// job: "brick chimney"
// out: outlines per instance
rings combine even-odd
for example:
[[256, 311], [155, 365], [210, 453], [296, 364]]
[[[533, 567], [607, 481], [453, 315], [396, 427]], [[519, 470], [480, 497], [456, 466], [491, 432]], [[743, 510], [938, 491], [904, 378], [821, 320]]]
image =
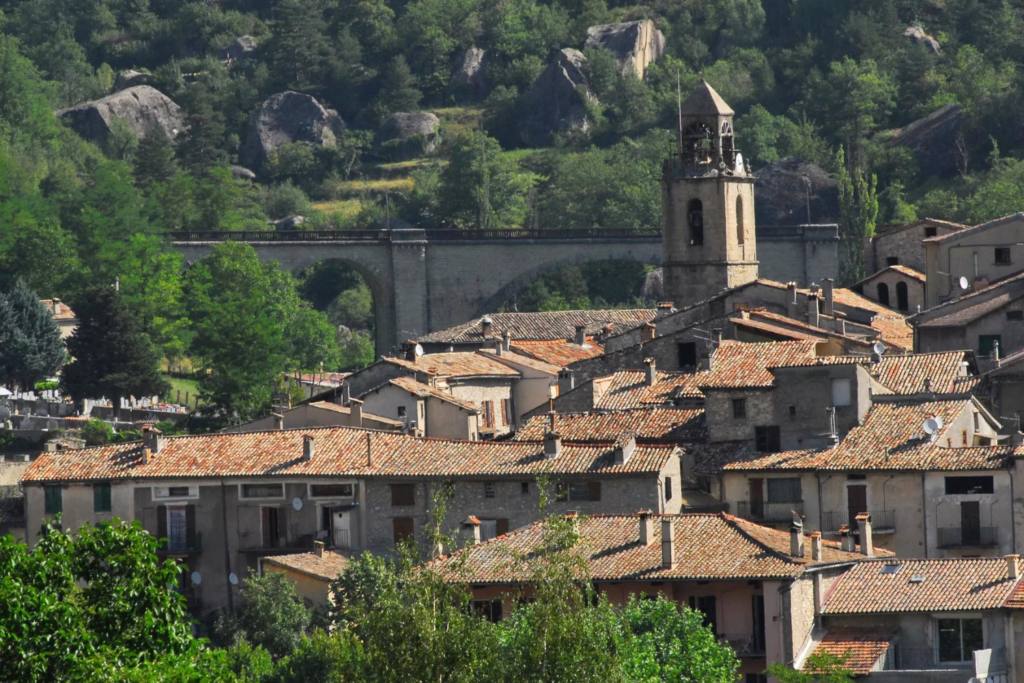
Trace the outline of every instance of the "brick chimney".
[[279, 430], [284, 430], [284, 416], [279, 413], [271, 413], [274, 420], [274, 429]]
[[544, 437], [544, 454], [546, 458], [551, 459], [555, 458], [561, 454], [562, 448], [562, 441], [560, 435], [554, 432], [547, 432]]
[[143, 444], [154, 454], [159, 453], [163, 447], [163, 433], [155, 427], [150, 425], [145, 425], [143, 428]]
[[363, 401], [358, 399], [351, 399], [349, 403], [350, 411], [350, 427], [363, 427]]
[[674, 550], [674, 524], [672, 518], [664, 518], [662, 521], [662, 567], [668, 569], [674, 569], [676, 565], [676, 560]]
[[641, 327], [641, 343], [645, 343], [651, 341], [655, 338], [656, 329], [654, 325], [650, 323], [644, 323]]
[[574, 344], [582, 346], [586, 343], [586, 329], [584, 325], [578, 324], [575, 328]]
[[856, 552], [855, 536], [847, 525], [842, 525], [839, 530], [839, 534], [841, 538], [841, 547], [843, 551], [850, 552]]
[[808, 306], [807, 321], [808, 324], [814, 327], [819, 327], [820, 323], [819, 300], [817, 294], [812, 292], [808, 297], [807, 302]]
[[638, 512], [639, 526], [639, 542], [641, 546], [646, 547], [650, 546], [653, 542], [654, 527], [652, 513], [650, 510], [641, 510]]
[[657, 380], [656, 362], [654, 358], [644, 358], [645, 374], [645, 382], [647, 386], [653, 386]]
[[635, 434], [631, 432], [627, 432], [619, 435], [614, 444], [614, 461], [616, 465], [623, 465], [628, 462], [636, 447], [636, 443]]
[[308, 435], [303, 435], [303, 460], [308, 462], [313, 460], [314, 456], [314, 441], [313, 437], [307, 434]]
[[825, 303], [824, 310], [824, 314], [830, 317], [834, 317], [834, 281], [830, 278], [823, 278], [823, 288]]
[[488, 316], [484, 316], [481, 321], [481, 329], [483, 337], [489, 337], [491, 332], [492, 326], [492, 319]]
[[822, 561], [822, 541], [821, 532], [815, 531], [810, 535], [811, 553], [811, 559], [814, 561]]
[[857, 515], [856, 519], [858, 526], [861, 543], [861, 553], [868, 557], [873, 557], [873, 547], [872, 526], [870, 514], [862, 513]]
[[313, 546], [313, 553], [318, 557], [323, 557], [325, 546], [324, 542], [320, 541], [314, 541]]
[[1008, 574], [1009, 578], [1016, 580], [1020, 577], [1020, 571], [1019, 564], [1020, 556], [1016, 554], [1009, 555], [1005, 555], [1005, 559], [1007, 564]]
[[794, 557], [803, 558], [805, 555], [805, 550], [803, 530], [803, 523], [795, 514], [790, 527], [790, 539], [791, 543], [790, 554]]

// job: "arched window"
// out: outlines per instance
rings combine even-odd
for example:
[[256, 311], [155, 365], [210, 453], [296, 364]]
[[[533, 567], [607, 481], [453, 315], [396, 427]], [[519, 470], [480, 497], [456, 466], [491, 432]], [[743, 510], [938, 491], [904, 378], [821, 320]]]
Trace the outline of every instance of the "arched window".
[[741, 196], [737, 196], [736, 203], [736, 229], [737, 243], [743, 246], [745, 237], [744, 220], [744, 210], [743, 201]]
[[722, 157], [725, 164], [731, 169], [735, 166], [734, 143], [734, 135], [732, 127], [730, 123], [726, 120], [721, 127]]
[[897, 310], [906, 311], [909, 309], [908, 294], [908, 287], [905, 281], [901, 281], [896, 284]]
[[878, 301], [881, 304], [888, 307], [890, 302], [889, 297], [889, 289], [886, 283], [879, 283], [877, 287]]
[[715, 154], [715, 130], [703, 123], [696, 122], [683, 131], [681, 142], [681, 152], [684, 166], [700, 166], [709, 164], [713, 161]]
[[689, 205], [687, 217], [690, 234], [690, 246], [702, 246], [704, 239], [702, 202], [698, 199], [692, 199]]

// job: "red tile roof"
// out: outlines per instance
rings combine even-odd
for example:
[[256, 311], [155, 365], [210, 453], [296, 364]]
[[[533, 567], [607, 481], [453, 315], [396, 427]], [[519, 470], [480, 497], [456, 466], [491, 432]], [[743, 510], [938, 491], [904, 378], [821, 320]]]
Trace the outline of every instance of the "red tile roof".
[[920, 271], [903, 265], [892, 265], [882, 269], [867, 277], [855, 284], [854, 287], [861, 286], [869, 283], [879, 276], [891, 271], [910, 278], [922, 283], [926, 283], [926, 275]]
[[492, 359], [513, 369], [516, 369], [516, 365], [529, 368], [553, 376], [557, 376], [562, 367], [511, 351], [503, 352], [501, 356], [497, 355], [496, 351], [492, 349], [481, 349], [476, 352], [487, 358]]
[[[621, 329], [629, 329], [654, 319], [656, 309], [634, 309], [630, 310], [592, 310], [533, 312], [515, 312], [493, 313], [450, 328], [418, 337], [421, 343], [480, 343], [488, 339], [499, 338], [506, 330], [510, 334], [512, 341], [548, 341], [573, 339], [577, 325], [584, 325], [587, 335], [597, 334], [609, 325]], [[482, 317], [489, 317], [492, 322], [488, 337], [483, 334]]]
[[[639, 542], [640, 523], [637, 515], [600, 515], [577, 518], [578, 548], [593, 580], [743, 580], [793, 577], [802, 573], [804, 567], [818, 564], [810, 559], [810, 542], [805, 543], [806, 558], [796, 558], [790, 555], [790, 534], [761, 526], [726, 514], [691, 513], [676, 515], [653, 515], [652, 544], [642, 547]], [[542, 522], [515, 529], [510, 533], [430, 562], [426, 565], [457, 581], [465, 581], [471, 584], [507, 584], [527, 582], [532, 575], [528, 564], [514, 564], [513, 556], [530, 557], [535, 561], [548, 533]], [[662, 519], [672, 519], [676, 565], [673, 569], [662, 567]], [[823, 562], [828, 563], [863, 560], [863, 555], [842, 551], [836, 542], [823, 541]]]
[[[732, 318], [731, 323], [735, 326], [754, 330], [785, 338], [791, 340], [805, 340], [823, 341], [828, 338], [828, 334], [823, 330], [818, 333], [807, 331], [799, 331], [792, 329], [788, 326], [781, 325], [754, 319]], [[812, 331], [818, 328], [811, 328]]]
[[658, 372], [656, 382], [652, 385], [646, 385], [646, 371], [620, 371], [611, 375], [611, 380], [604, 394], [594, 401], [594, 410], [618, 410], [631, 409], [667, 403], [676, 398], [704, 398], [697, 386], [698, 382], [708, 374], [706, 372], [696, 373], [674, 373]]
[[700, 390], [740, 388], [770, 388], [774, 382], [774, 375], [767, 369], [771, 367], [809, 365], [815, 363], [817, 341], [799, 341], [756, 343], [746, 343], [730, 340], [723, 340], [712, 356], [711, 369], [700, 382]]
[[[649, 408], [605, 413], [556, 413], [554, 431], [568, 441], [581, 442], [613, 442], [622, 434], [633, 433], [639, 441], [681, 442], [702, 440], [706, 438], [706, 429], [703, 409]], [[531, 419], [516, 432], [512, 440], [541, 440], [549, 427], [549, 416], [540, 415]]]
[[[912, 559], [887, 558], [862, 562], [843, 575], [825, 596], [823, 613], [827, 615], [852, 614], [880, 614], [945, 611], [971, 611], [1001, 608], [1017, 587], [1019, 579], [1010, 579], [1006, 560], [1001, 558]], [[886, 573], [882, 570], [888, 565], [900, 567], [893, 573]]]
[[874, 628], [841, 627], [829, 629], [815, 648], [813, 653], [831, 655], [844, 660], [843, 669], [855, 675], [865, 675], [871, 672], [879, 660], [886, 652], [894, 640], [895, 634], [892, 629], [882, 627]]
[[[435, 398], [450, 403], [470, 412], [476, 413], [480, 412], [479, 406], [456, 397], [442, 390], [417, 381], [411, 377], [400, 377], [389, 380], [384, 386], [389, 384], [400, 388], [419, 398]], [[377, 387], [365, 393], [377, 391], [381, 387]]]
[[420, 356], [414, 361], [392, 357], [384, 358], [385, 362], [391, 363], [412, 370], [425, 373], [434, 372], [440, 376], [457, 377], [519, 377], [519, 372], [485, 355], [474, 352], [455, 352], [453, 353], [437, 353]]
[[[192, 478], [224, 477], [414, 476], [418, 477], [533, 476], [540, 474], [584, 474], [591, 476], [659, 473], [677, 452], [675, 447], [664, 445], [639, 445], [625, 464], [615, 465], [611, 445], [565, 443], [561, 455], [546, 459], [542, 444], [526, 442], [475, 442], [416, 437], [390, 432], [380, 432], [341, 427], [173, 437], [164, 437], [162, 450], [144, 464], [142, 443], [137, 442], [42, 454], [24, 471], [22, 482]], [[314, 457], [309, 462], [303, 459], [303, 435], [314, 436]]]
[[833, 291], [835, 304], [869, 311], [876, 314], [869, 325], [879, 333], [879, 338], [887, 344], [909, 351], [913, 349], [913, 329], [904, 316], [849, 289], [838, 288]]
[[346, 556], [329, 550], [324, 550], [322, 557], [313, 552], [263, 557], [261, 561], [265, 565], [271, 565], [280, 567], [310, 576], [314, 578], [329, 582], [333, 581], [344, 572], [349, 560]]
[[561, 367], [569, 365], [574, 362], [595, 357], [604, 354], [604, 348], [590, 338], [585, 345], [580, 345], [567, 341], [528, 341], [512, 342], [511, 347], [515, 352]]
[[964, 392], [963, 384], [958, 382], [966, 373], [967, 351], [951, 351], [947, 352], [898, 355], [884, 355], [878, 364], [867, 366], [871, 373], [881, 384], [898, 394], [911, 394], [923, 392], [925, 379], [931, 379], [931, 390], [938, 394]]
[[1024, 609], [1024, 582], [1018, 582], [1016, 587], [1007, 599], [1004, 605], [1005, 607], [1013, 609]]
[[[75, 320], [77, 317], [73, 310], [59, 299], [41, 299], [41, 302], [49, 308], [52, 314], [53, 320]], [[60, 309], [55, 311], [58, 307]]]
[[[311, 407], [347, 415], [351, 413], [350, 408], [346, 406], [343, 406], [326, 401], [314, 401], [307, 404]], [[395, 420], [363, 411], [362, 415], [364, 420], [369, 420], [393, 426], [400, 426], [404, 425], [404, 421]]]

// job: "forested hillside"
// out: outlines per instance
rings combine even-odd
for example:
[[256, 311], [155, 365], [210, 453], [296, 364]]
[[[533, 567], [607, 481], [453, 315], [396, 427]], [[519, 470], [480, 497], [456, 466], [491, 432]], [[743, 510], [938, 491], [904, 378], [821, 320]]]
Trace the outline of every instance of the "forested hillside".
[[[656, 0], [644, 5], [601, 0], [2, 0], [0, 28], [0, 290], [9, 290], [20, 277], [41, 296], [74, 299], [93, 286], [118, 282], [125, 304], [166, 359], [207, 363], [223, 345], [211, 322], [224, 307], [248, 308], [224, 290], [229, 281], [276, 304], [258, 313], [271, 320], [274, 368], [355, 367], [372, 359], [372, 296], [356, 274], [330, 262], [300, 276], [262, 269], [244, 249], [190, 271], [165, 247], [168, 231], [291, 229], [351, 229], [380, 226], [384, 217], [428, 228], [652, 226], [660, 221], [658, 175], [672, 147], [676, 99], [705, 77], [736, 111], [740, 147], [754, 171], [787, 156], [809, 160], [840, 179], [840, 226], [848, 237], [872, 231], [874, 224], [932, 217], [975, 223], [1024, 208], [1023, 2], [1019, 0]], [[618, 269], [598, 266], [567, 271], [535, 283], [507, 305], [523, 309], [638, 304], [642, 271], [612, 280]], [[664, 35], [663, 47], [640, 77], [587, 39], [590, 26], [647, 19]], [[552, 123], [546, 83], [563, 72], [571, 74], [572, 121], [561, 111]], [[316, 343], [294, 337], [298, 317], [315, 332]], [[342, 326], [337, 345], [327, 325]], [[892, 133], [932, 114], [925, 124]], [[250, 344], [269, 328], [256, 326]]]

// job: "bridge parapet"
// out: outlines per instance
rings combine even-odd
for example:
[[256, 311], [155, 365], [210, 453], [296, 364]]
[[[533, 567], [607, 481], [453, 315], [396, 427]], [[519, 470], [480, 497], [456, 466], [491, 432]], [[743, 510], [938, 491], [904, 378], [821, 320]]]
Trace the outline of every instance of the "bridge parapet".
[[568, 229], [502, 229], [480, 230], [444, 229], [430, 230], [416, 229], [386, 230], [298, 230], [276, 231], [187, 231], [171, 232], [170, 236], [173, 242], [200, 242], [211, 243], [229, 241], [267, 243], [265, 242], [404, 242], [425, 240], [430, 242], [530, 240], [581, 240], [602, 239], [651, 241], [661, 239], [661, 229], [572, 228]]

